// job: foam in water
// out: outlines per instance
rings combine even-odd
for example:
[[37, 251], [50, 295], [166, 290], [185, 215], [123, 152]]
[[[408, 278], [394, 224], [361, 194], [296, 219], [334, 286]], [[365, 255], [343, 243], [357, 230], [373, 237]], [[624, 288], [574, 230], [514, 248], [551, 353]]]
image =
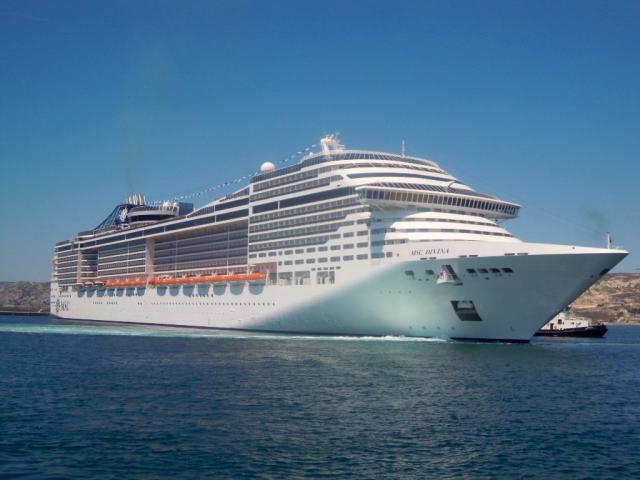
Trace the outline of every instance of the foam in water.
[[378, 337], [372, 336], [357, 337], [351, 336], [331, 336], [259, 333], [249, 332], [234, 332], [214, 330], [194, 329], [182, 329], [174, 327], [142, 326], [121, 326], [74, 324], [58, 324], [54, 323], [46, 324], [22, 323], [0, 323], [0, 332], [34, 334], [96, 335], [127, 336], [160, 337], [205, 338], [223, 339], [296, 340], [354, 341], [399, 342], [434, 342], [439, 343], [447, 341], [441, 339], [431, 338], [391, 336]]

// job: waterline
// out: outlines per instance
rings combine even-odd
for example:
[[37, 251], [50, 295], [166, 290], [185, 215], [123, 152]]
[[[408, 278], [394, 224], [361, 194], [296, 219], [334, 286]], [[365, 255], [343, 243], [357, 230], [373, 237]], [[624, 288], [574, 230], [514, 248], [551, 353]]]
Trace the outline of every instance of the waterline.
[[0, 332], [32, 334], [92, 335], [113, 336], [162, 337], [189, 338], [231, 339], [244, 340], [311, 340], [315, 341], [382, 342], [426, 342], [445, 343], [447, 340], [432, 338], [389, 336], [380, 337], [368, 336], [361, 337], [349, 336], [332, 336], [268, 333], [244, 332], [190, 328], [130, 325], [102, 325], [74, 323], [54, 323], [47, 324], [22, 322], [18, 323], [14, 322], [10, 323], [0, 322]]

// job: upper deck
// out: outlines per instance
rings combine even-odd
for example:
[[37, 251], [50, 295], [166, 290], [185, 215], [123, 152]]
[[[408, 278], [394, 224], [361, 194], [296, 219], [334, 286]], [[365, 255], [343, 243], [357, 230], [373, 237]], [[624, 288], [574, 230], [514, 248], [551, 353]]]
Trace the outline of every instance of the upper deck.
[[[91, 247], [132, 239], [160, 235], [177, 230], [193, 228], [201, 225], [228, 221], [278, 209], [347, 194], [357, 194], [362, 202], [382, 207], [398, 207], [411, 205], [436, 208], [453, 207], [494, 218], [512, 218], [516, 216], [520, 206], [474, 190], [446, 172], [434, 161], [414, 156], [366, 150], [345, 149], [333, 135], [321, 140], [323, 151], [312, 153], [294, 165], [261, 173], [252, 177], [248, 186], [206, 204], [196, 210], [189, 204], [154, 206], [145, 205], [143, 197], [133, 196], [119, 206], [95, 229], [81, 232], [69, 241], [57, 242], [60, 246], [74, 241], [84, 247]], [[306, 192], [316, 192], [311, 197]]]

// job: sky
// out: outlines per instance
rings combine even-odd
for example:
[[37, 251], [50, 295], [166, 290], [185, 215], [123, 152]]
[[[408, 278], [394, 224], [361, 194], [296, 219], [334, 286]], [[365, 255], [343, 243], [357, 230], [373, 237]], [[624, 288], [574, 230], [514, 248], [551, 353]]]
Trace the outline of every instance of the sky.
[[[150, 200], [160, 200], [202, 189], [255, 171], [263, 161], [278, 162], [332, 132], [339, 132], [346, 147], [398, 152], [404, 139], [409, 154], [430, 158], [476, 189], [523, 205], [518, 218], [503, 225], [522, 240], [604, 247], [606, 231], [612, 232], [614, 243], [631, 251], [616, 271], [638, 272], [640, 268], [640, 28], [640, 1], [399, 1], [116, 1], [59, 1], [1, 0], [0, 15], [0, 281], [49, 280], [53, 243], [95, 226], [129, 193], [140, 192]], [[196, 207], [215, 198], [212, 194], [195, 198]]]

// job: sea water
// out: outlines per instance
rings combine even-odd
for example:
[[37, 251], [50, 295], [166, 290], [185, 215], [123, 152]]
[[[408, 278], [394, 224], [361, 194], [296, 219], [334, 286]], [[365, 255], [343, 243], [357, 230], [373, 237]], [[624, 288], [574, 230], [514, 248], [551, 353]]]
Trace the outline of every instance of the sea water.
[[0, 478], [311, 478], [340, 476], [354, 478], [502, 478], [640, 478], [640, 327], [612, 326], [604, 339], [535, 339], [528, 345], [466, 343], [400, 338], [364, 338], [273, 335], [62, 321], [49, 318], [0, 317]]

